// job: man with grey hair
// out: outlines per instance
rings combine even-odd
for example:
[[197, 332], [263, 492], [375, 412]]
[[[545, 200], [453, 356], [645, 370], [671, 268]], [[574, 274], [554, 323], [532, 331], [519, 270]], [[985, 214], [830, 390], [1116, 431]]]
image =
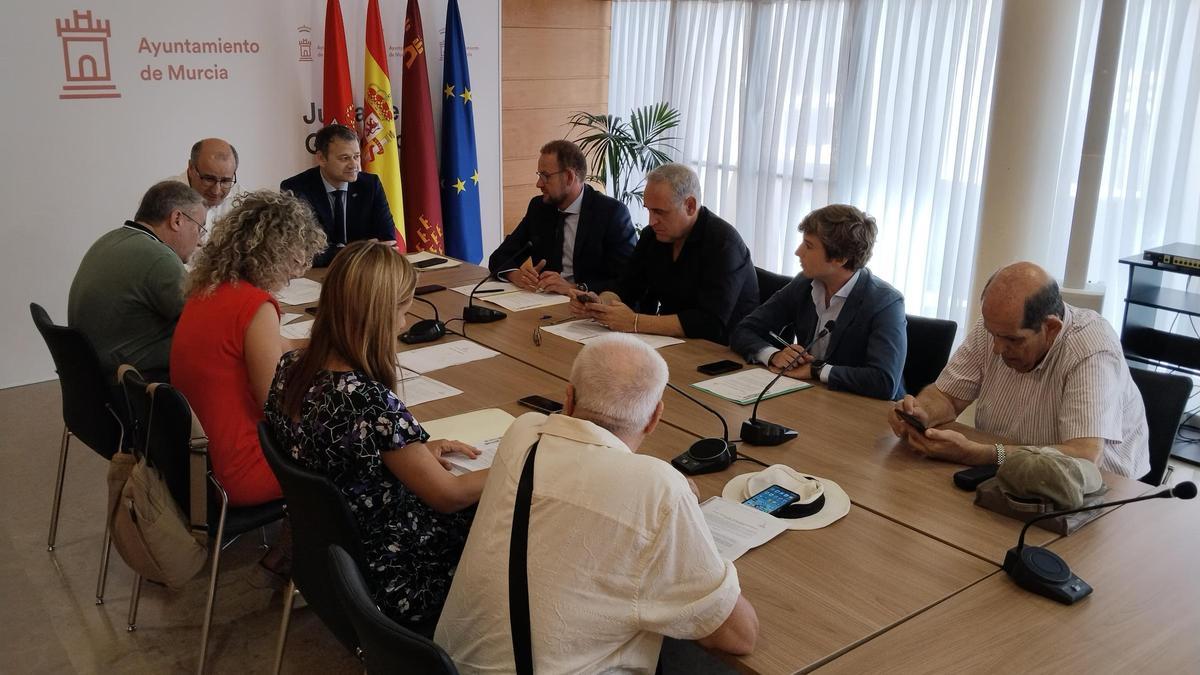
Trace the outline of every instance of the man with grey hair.
[[599, 294], [573, 293], [572, 310], [578, 315], [591, 317], [613, 330], [705, 339], [727, 345], [733, 328], [758, 305], [759, 295], [756, 272], [749, 251], [735, 228], [699, 204], [699, 179], [691, 169], [681, 164], [664, 164], [647, 175], [643, 201], [649, 215], [649, 224], [643, 231], [616, 289]]
[[84, 255], [70, 288], [68, 303], [68, 325], [80, 330], [91, 340], [106, 373], [115, 377], [116, 368], [123, 363], [133, 364], [148, 378], [166, 382], [172, 334], [184, 304], [182, 286], [186, 271], [184, 266], [196, 249], [205, 231], [205, 207], [201, 195], [189, 186], [173, 180], [156, 183], [144, 195], [134, 219], [100, 237]]
[[1148, 432], [1142, 397], [1132, 379], [1117, 334], [1098, 313], [1064, 304], [1058, 285], [1043, 268], [1026, 261], [1003, 267], [992, 276], [982, 293], [982, 315], [935, 382], [915, 396], [905, 396], [889, 415], [890, 427], [914, 449], [930, 457], [971, 465], [1002, 464], [1008, 455], [1004, 443], [975, 443], [955, 430], [930, 428], [922, 435], [898, 413], [912, 414], [928, 428], [952, 421], [973, 401], [977, 401], [975, 423], [978, 428], [1020, 444], [1053, 447], [1064, 454], [1091, 461], [1103, 469], [1135, 479], [1149, 472]]
[[510, 542], [519, 485], [528, 460], [533, 462], [527, 555], [529, 629], [534, 672], [654, 672], [663, 636], [698, 640], [707, 647], [740, 654], [751, 652], [757, 637], [757, 616], [741, 593], [735, 567], [718, 554], [688, 481], [663, 460], [634, 453], [658, 422], [663, 411], [662, 395], [668, 376], [666, 364], [654, 350], [630, 336], [610, 335], [586, 343], [576, 359], [567, 388], [563, 414], [527, 413], [513, 423], [500, 444], [435, 635], [463, 674], [516, 672], [510, 615], [508, 570]]
[[232, 203], [242, 191], [237, 181], [239, 158], [236, 148], [221, 138], [207, 138], [198, 141], [192, 146], [185, 172], [171, 179], [187, 184], [201, 194], [206, 208], [205, 226], [210, 230], [216, 219], [225, 215], [232, 207]]

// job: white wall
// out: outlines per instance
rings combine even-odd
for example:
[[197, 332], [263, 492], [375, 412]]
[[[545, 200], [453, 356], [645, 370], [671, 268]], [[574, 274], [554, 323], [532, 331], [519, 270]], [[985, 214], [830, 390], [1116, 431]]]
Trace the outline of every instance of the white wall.
[[[303, 140], [320, 125], [303, 122], [313, 101], [320, 105], [325, 0], [266, 2], [211, 0], [201, 3], [99, 0], [81, 4], [53, 0], [11, 5], [0, 28], [0, 81], [3, 85], [4, 167], [0, 182], [0, 266], [4, 276], [0, 304], [0, 388], [53, 378], [52, 362], [28, 315], [28, 302], [43, 304], [56, 322], [65, 323], [67, 293], [79, 260], [97, 236], [131, 218], [144, 191], [156, 181], [183, 172], [192, 142], [214, 135], [231, 141], [240, 152], [239, 180], [244, 188], [277, 187], [280, 180], [312, 165]], [[485, 251], [493, 249], [501, 240], [500, 131], [500, 0], [459, 0], [468, 44], [480, 168]], [[108, 48], [112, 81], [121, 98], [60, 100], [65, 79], [63, 44], [56, 31], [56, 19], [69, 20], [76, 9], [93, 11], [93, 18], [111, 21]], [[421, 0], [435, 123], [440, 126], [441, 47], [447, 0]], [[360, 105], [366, 0], [341, 0], [355, 98]], [[257, 54], [158, 54], [139, 52], [143, 38], [149, 43], [187, 41], [257, 42]], [[405, 0], [380, 0], [394, 91], [399, 97]], [[226, 80], [172, 80], [169, 66], [226, 70]], [[299, 40], [307, 36], [313, 44], [313, 61], [301, 62]], [[162, 69], [162, 80], [145, 82], [140, 75], [147, 66]]]

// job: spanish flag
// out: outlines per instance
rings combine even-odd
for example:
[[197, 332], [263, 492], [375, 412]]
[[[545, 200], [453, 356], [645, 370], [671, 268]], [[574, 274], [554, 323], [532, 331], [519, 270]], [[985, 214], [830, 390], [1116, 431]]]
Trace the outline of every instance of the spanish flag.
[[387, 52], [377, 0], [369, 0], [366, 24], [366, 37], [362, 142], [363, 169], [378, 176], [382, 184], [395, 225], [397, 248], [402, 252], [406, 250], [402, 187], [391, 83], [388, 69]]

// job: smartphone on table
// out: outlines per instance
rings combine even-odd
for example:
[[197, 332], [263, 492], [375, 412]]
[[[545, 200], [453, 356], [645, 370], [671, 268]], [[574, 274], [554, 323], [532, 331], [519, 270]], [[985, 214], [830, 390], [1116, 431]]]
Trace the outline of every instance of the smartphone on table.
[[740, 363], [730, 360], [722, 360], [714, 362], [703, 364], [697, 367], [698, 371], [704, 374], [711, 375], [718, 375], [738, 370], [744, 367]]
[[445, 286], [438, 284], [429, 284], [416, 287], [414, 294], [417, 295], [423, 295], [444, 290], [445, 290]]
[[775, 484], [759, 492], [747, 499], [742, 503], [768, 514], [773, 514], [800, 499], [799, 494]]
[[552, 414], [561, 412], [563, 408], [563, 404], [548, 398], [534, 395], [525, 397], [518, 400], [519, 404], [547, 414]]
[[432, 267], [447, 262], [446, 258], [433, 257], [413, 263], [413, 267], [417, 269], [422, 269]]

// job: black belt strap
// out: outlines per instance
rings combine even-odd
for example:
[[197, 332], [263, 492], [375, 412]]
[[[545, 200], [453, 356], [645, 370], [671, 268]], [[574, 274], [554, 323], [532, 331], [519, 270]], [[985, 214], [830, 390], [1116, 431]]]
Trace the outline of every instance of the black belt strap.
[[515, 670], [518, 675], [533, 675], [533, 668], [527, 570], [529, 517], [533, 490], [534, 461], [538, 445], [536, 441], [527, 453], [516, 494], [510, 543], [509, 570], [509, 589], [510, 623], [514, 653]]

